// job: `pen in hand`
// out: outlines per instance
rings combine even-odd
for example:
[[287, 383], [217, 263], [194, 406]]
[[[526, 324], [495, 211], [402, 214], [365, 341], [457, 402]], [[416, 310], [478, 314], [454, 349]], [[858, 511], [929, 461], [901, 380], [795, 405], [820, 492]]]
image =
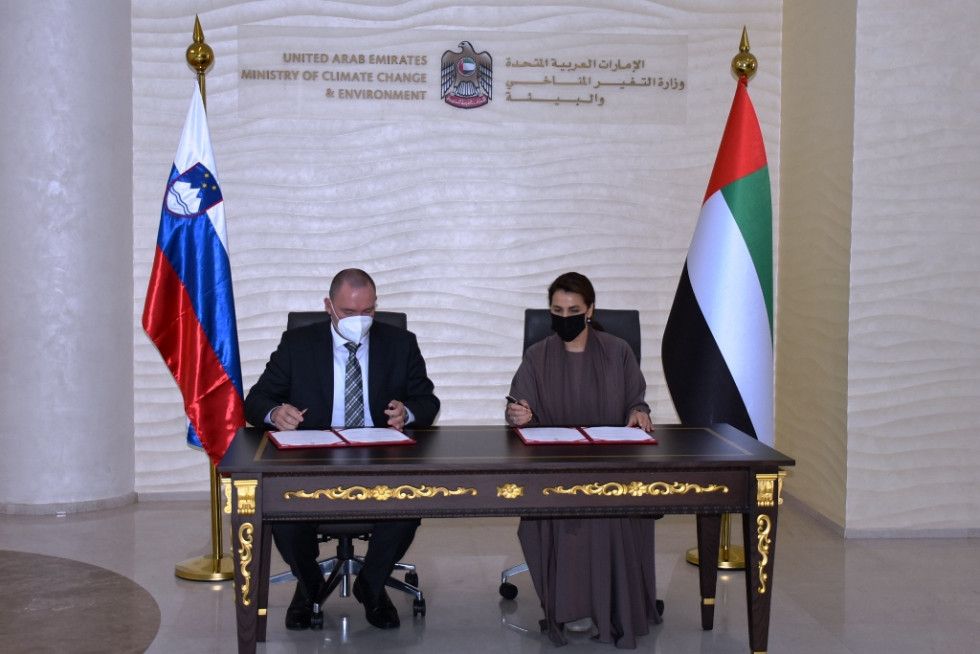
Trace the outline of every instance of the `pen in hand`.
[[505, 399], [509, 402], [526, 408], [533, 413], [530, 407], [521, 401], [518, 400], [512, 396], [506, 394]]
[[[505, 399], [507, 400], [509, 404], [513, 404], [517, 406], [527, 410], [528, 414], [529, 414], [528, 421], [534, 416], [533, 410], [527, 405], [526, 401], [522, 402], [510, 395], [505, 395]], [[512, 419], [511, 422], [515, 422]]]
[[296, 420], [296, 424], [292, 427], [292, 429], [296, 429], [300, 426], [299, 425], [303, 420], [303, 415], [307, 412], [308, 408], [304, 408], [304, 409], [298, 411], [300, 417]]
[[400, 431], [404, 429], [405, 425], [409, 418], [408, 409], [402, 402], [393, 399], [388, 403], [387, 408], [384, 413], [389, 417], [388, 421], [388, 425]]
[[303, 415], [307, 412], [306, 408], [300, 410], [288, 404], [284, 404], [274, 408], [270, 415], [270, 420], [273, 426], [280, 430], [290, 431], [296, 429], [303, 420]]

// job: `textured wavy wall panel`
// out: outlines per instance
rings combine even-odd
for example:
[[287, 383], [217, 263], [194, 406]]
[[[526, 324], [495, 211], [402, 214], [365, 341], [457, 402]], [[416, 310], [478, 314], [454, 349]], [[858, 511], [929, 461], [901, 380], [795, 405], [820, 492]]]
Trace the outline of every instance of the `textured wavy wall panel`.
[[853, 147], [855, 13], [848, 0], [823, 3], [791, 3], [783, 8], [782, 156], [776, 376], [776, 430], [779, 449], [795, 458], [798, 464], [789, 472], [787, 491], [842, 528], [846, 523], [847, 419], [847, 361], [852, 157]]
[[[695, 13], [686, 2], [589, 1], [555, 4], [513, 3], [499, 7], [461, 7], [451, 2], [158, 2], [134, 1], [133, 15], [135, 180], [134, 324], [137, 491], [156, 492], [207, 489], [205, 457], [183, 447], [183, 420], [178, 392], [139, 325], [163, 189], [194, 81], [183, 59], [197, 12], [217, 60], [206, 86], [212, 137], [226, 204], [245, 387], [252, 385], [278, 341], [288, 310], [320, 308], [330, 277], [342, 267], [357, 266], [372, 271], [379, 285], [379, 307], [408, 312], [443, 404], [441, 424], [492, 423], [501, 420], [504, 393], [519, 362], [523, 308], [546, 304], [545, 288], [558, 273], [574, 269], [588, 274], [597, 285], [599, 306], [641, 310], [647, 397], [659, 422], [676, 420], [663, 380], [659, 357], [660, 339], [735, 87], [728, 67], [745, 24], [762, 67], [751, 91], [766, 136], [775, 190], [778, 155], [780, 51], [780, 3], [775, 0], [742, 3], [737, 13], [725, 1], [699, 3]], [[330, 120], [243, 119], [238, 115], [236, 28], [249, 24], [316, 25], [333, 28], [448, 29], [447, 44], [479, 30], [595, 32], [688, 36], [687, 122], [662, 126], [639, 116], [636, 125], [500, 124], [469, 119], [465, 123], [367, 122], [345, 114]]]
[[849, 355], [848, 531], [980, 529], [980, 503], [974, 491], [980, 455], [980, 253], [977, 208], [980, 200], [980, 89], [974, 79], [980, 62], [976, 47], [980, 15], [969, 3], [944, 2], [926, 7], [879, 2], [862, 3], [858, 12]]

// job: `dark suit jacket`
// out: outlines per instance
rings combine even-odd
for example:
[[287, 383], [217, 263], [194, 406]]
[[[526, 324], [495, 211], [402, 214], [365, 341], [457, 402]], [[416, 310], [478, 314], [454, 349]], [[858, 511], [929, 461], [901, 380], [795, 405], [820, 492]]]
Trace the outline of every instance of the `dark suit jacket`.
[[[285, 402], [306, 411], [300, 429], [326, 429], [331, 427], [334, 388], [333, 337], [329, 321], [286, 331], [262, 374], [245, 398], [245, 418], [253, 426], [265, 426], [264, 419], [271, 409]], [[415, 421], [411, 426], [424, 427], [432, 425], [441, 404], [433, 392], [434, 386], [427, 376], [426, 367], [414, 333], [375, 320], [370, 330], [370, 345], [368, 367], [368, 383], [369, 409], [375, 426], [386, 426], [388, 418], [384, 413], [390, 400], [400, 400], [414, 413]]]

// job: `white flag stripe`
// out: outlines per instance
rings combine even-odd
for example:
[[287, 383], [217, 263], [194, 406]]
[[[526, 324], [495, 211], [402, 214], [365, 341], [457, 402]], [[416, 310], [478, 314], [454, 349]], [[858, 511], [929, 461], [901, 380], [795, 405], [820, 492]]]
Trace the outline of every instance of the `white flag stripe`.
[[[198, 84], [194, 81], [194, 89], [174, 163], [179, 175], [198, 163], [200, 163], [208, 169], [218, 184], [218, 177], [213, 154], [207, 116]], [[226, 252], [228, 252], [224, 206], [222, 201], [208, 211], [208, 216]]]
[[756, 271], [743, 237], [720, 190], [706, 200], [701, 210], [687, 259], [688, 272], [692, 288], [703, 315], [739, 390], [759, 440], [773, 446], [773, 355], [767, 308]]

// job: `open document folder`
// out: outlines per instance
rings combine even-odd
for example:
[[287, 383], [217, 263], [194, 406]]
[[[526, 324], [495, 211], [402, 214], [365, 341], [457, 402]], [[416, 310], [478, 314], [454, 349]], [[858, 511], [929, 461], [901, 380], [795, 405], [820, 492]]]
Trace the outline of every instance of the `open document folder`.
[[547, 427], [519, 428], [515, 430], [525, 444], [578, 444], [601, 443], [622, 443], [657, 444], [656, 438], [641, 429], [634, 427], [598, 426], [594, 427]]
[[413, 444], [416, 442], [398, 430], [388, 427], [365, 427], [363, 428], [344, 428], [321, 430], [271, 431], [268, 434], [273, 443], [280, 448], [341, 447], [383, 445]]

